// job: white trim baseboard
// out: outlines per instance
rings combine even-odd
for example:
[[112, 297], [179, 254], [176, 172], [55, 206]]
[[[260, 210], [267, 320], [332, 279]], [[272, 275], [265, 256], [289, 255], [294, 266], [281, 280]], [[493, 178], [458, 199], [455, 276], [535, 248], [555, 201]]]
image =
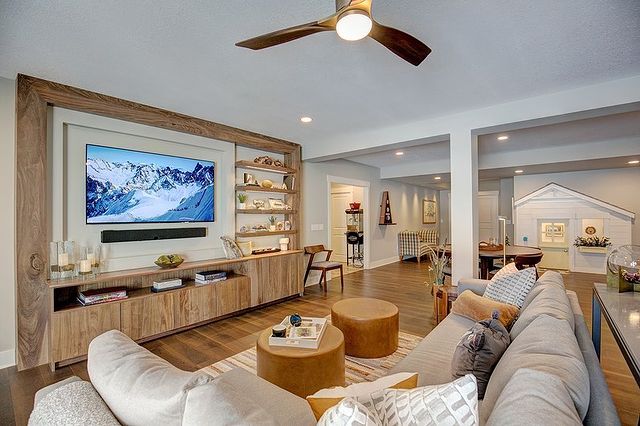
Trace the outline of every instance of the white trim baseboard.
[[15, 365], [15, 349], [8, 349], [10, 350], [2, 351], [0, 353], [0, 369], [7, 368]]
[[388, 258], [374, 261], [370, 262], [368, 270], [369, 269], [371, 269], [379, 267], [400, 261], [398, 256], [394, 256]]

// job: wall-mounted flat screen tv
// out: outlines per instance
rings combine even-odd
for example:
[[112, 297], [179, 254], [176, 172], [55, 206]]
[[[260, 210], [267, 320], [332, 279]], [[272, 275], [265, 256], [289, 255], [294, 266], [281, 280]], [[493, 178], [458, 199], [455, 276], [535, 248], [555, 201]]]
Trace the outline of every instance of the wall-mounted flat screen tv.
[[134, 223], [214, 222], [214, 162], [110, 147], [86, 144], [86, 220], [87, 224]]

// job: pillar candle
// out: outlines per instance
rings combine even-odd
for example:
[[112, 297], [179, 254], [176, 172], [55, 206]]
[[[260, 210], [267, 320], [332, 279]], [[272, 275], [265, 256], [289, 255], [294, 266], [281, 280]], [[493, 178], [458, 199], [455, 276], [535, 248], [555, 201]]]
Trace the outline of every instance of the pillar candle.
[[58, 266], [63, 267], [63, 266], [67, 266], [69, 263], [69, 257], [68, 253], [60, 253], [58, 256]]
[[91, 272], [92, 270], [92, 265], [90, 261], [91, 260], [80, 260], [80, 272], [83, 273]]

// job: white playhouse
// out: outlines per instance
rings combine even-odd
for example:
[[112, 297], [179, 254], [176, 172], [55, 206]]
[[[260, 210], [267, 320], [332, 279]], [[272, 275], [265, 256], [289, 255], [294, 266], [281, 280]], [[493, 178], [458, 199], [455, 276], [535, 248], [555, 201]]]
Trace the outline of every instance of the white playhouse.
[[[515, 201], [514, 206], [514, 219], [515, 244], [541, 247], [544, 253], [541, 267], [591, 273], [605, 273], [607, 255], [612, 249], [622, 245], [631, 244], [632, 224], [635, 219], [635, 213], [555, 183], [551, 183]], [[577, 247], [573, 245], [576, 237], [608, 237], [612, 243], [608, 248], [590, 247]]]

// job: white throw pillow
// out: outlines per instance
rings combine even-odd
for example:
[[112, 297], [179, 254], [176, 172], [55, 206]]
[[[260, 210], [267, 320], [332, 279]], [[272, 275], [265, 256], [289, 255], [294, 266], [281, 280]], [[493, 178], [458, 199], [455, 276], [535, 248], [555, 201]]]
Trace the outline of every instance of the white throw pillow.
[[317, 423], [318, 426], [381, 426], [382, 424], [375, 414], [371, 412], [363, 405], [358, 402], [353, 398], [345, 398], [337, 405], [326, 411]]
[[410, 390], [402, 390], [388, 389], [384, 391], [384, 402], [375, 407], [382, 424], [390, 426], [413, 425], [451, 425], [474, 426], [479, 425], [477, 384], [475, 376], [469, 374], [450, 383], [440, 385], [420, 387]]
[[522, 309], [525, 299], [535, 284], [536, 280], [536, 270], [534, 267], [528, 268], [514, 272], [510, 272], [500, 273], [503, 269], [510, 268], [509, 264], [496, 274], [487, 286], [483, 296], [497, 301], [514, 305]]
[[495, 275], [491, 278], [491, 282], [492, 281], [497, 277], [510, 274], [513, 273], [518, 272], [518, 270], [514, 262], [512, 262], [507, 264], [497, 271]]

